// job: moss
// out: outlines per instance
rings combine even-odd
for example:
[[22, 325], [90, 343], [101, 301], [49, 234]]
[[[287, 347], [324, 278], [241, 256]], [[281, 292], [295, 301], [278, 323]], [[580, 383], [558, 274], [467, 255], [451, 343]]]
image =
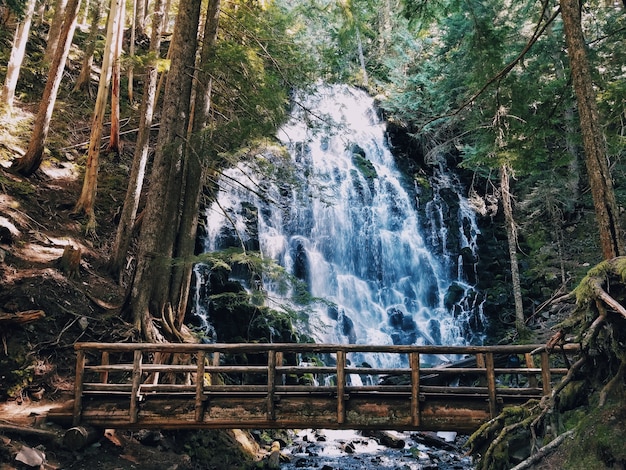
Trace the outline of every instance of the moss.
[[370, 180], [377, 178], [378, 176], [375, 168], [371, 161], [368, 160], [365, 156], [358, 153], [353, 153], [352, 160], [355, 165], [359, 171], [365, 179]]
[[579, 431], [575, 440], [576, 445], [572, 447], [564, 468], [590, 470], [612, 468], [624, 468], [626, 464], [626, 448], [624, 444], [624, 435], [626, 435], [626, 405], [621, 404], [616, 406], [599, 409], [595, 408], [583, 415], [578, 427]]

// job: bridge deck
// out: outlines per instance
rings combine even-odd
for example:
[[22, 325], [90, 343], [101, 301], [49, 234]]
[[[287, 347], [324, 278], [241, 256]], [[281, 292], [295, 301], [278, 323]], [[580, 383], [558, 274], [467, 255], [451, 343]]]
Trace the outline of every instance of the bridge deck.
[[[51, 418], [102, 427], [133, 428], [297, 428], [429, 430], [454, 430], [470, 433], [506, 406], [523, 403], [550, 393], [553, 382], [566, 373], [569, 362], [567, 355], [576, 350], [576, 345], [567, 345], [550, 354], [542, 345], [481, 347], [330, 345], [308, 344], [121, 344], [81, 343], [76, 345], [77, 355], [75, 398], [72, 409], [51, 411]], [[368, 367], [367, 358], [384, 353], [392, 366], [381, 368]], [[447, 366], [427, 367], [425, 362], [444, 355], [461, 360]]]

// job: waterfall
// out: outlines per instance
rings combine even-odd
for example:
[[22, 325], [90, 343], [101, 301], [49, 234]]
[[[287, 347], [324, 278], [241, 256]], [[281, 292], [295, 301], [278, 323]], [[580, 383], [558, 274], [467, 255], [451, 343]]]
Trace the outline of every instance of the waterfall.
[[[320, 86], [317, 93], [299, 99], [289, 122], [279, 130], [278, 138], [289, 152], [288, 158], [273, 151], [253, 155], [225, 173], [217, 199], [206, 211], [205, 252], [233, 246], [242, 246], [260, 251], [264, 257], [272, 258], [306, 284], [311, 295], [329, 301], [313, 306], [312, 324], [325, 325], [312, 331], [318, 342], [369, 344], [463, 344], [480, 342], [483, 321], [479, 296], [473, 290], [477, 278], [471, 261], [476, 253], [475, 239], [478, 229], [468, 202], [458, 195], [458, 182], [441, 168], [431, 180], [433, 199], [420, 211], [417, 194], [421, 190], [400, 174], [386, 142], [385, 126], [378, 116], [372, 98], [362, 91], [344, 85]], [[196, 314], [211, 316], [200, 295], [196, 295]], [[196, 270], [196, 293], [201, 292], [205, 276], [200, 265]], [[270, 292], [279, 289], [268, 279], [263, 279], [263, 287]], [[272, 169], [272, 176], [262, 176], [257, 170], [259, 165]], [[455, 193], [454, 207], [441, 195]], [[448, 220], [454, 216], [457, 229], [453, 235]], [[278, 299], [282, 295], [275, 292], [269, 297]]]

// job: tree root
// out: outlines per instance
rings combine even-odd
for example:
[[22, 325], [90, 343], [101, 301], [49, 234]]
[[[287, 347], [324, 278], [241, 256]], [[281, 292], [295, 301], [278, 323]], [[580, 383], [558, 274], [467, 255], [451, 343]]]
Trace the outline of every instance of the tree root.
[[623, 383], [626, 376], [626, 363], [622, 361], [617, 372], [611, 380], [604, 386], [600, 392], [598, 406], [603, 407], [606, 403], [608, 399], [611, 394], [619, 391], [621, 386], [621, 390], [623, 390]]

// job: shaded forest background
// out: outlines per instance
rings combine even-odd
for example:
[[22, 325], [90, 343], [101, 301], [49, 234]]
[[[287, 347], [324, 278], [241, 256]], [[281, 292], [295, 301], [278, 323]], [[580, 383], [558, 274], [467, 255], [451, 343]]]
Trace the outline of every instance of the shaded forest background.
[[[600, 220], [587, 151], [572, 67], [572, 45], [566, 42], [560, 10], [568, 2], [450, 1], [346, 1], [332, 2], [196, 1], [99, 4], [100, 2], [0, 2], [0, 78], [7, 82], [17, 31], [32, 16], [14, 97], [3, 87], [0, 122], [2, 283], [0, 294], [4, 356], [0, 362], [3, 398], [16, 399], [43, 388], [51, 398], [71, 388], [72, 344], [76, 341], [198, 341], [200, 336], [186, 317], [191, 267], [195, 263], [198, 209], [212, 199], [220, 171], [273, 142], [273, 134], [289, 112], [293, 90], [312, 88], [319, 80], [354, 84], [377, 97], [402, 168], [426, 190], [432, 169], [443, 164], [461, 173], [484, 230], [479, 268], [491, 274], [477, 287], [486, 294], [491, 341], [544, 340], [555, 332], [548, 328], [572, 313], [572, 303], [553, 302], [568, 294], [600, 261], [623, 255], [626, 189], [624, 157], [626, 124], [625, 14], [622, 2], [588, 1], [578, 7], [597, 126], [593, 131], [609, 176], [599, 171], [614, 197], [614, 229]], [[624, 374], [617, 358], [597, 380], [605, 383]], [[46, 316], [21, 325], [15, 314], [35, 311]], [[282, 323], [285, 315], [263, 308], [263, 314]], [[215, 262], [231, 265], [242, 260], [224, 257]], [[605, 242], [602, 231], [611, 232], [614, 242]], [[73, 33], [73, 16], [80, 20]]]

